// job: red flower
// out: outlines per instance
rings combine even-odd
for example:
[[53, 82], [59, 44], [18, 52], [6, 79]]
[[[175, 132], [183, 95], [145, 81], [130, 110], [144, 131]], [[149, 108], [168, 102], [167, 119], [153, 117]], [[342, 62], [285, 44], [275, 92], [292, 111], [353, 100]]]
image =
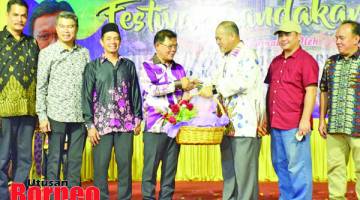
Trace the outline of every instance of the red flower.
[[185, 105], [183, 104], [187, 105], [189, 102], [186, 100], [180, 100], [179, 105]]
[[171, 124], [176, 124], [176, 118], [174, 116], [170, 116], [169, 119], [168, 119]]
[[188, 110], [192, 110], [193, 108], [193, 104], [189, 103], [187, 104], [186, 105], [186, 106]]
[[174, 114], [177, 114], [180, 110], [180, 109], [179, 105], [175, 104], [172, 104], [169, 106], [171, 110]]

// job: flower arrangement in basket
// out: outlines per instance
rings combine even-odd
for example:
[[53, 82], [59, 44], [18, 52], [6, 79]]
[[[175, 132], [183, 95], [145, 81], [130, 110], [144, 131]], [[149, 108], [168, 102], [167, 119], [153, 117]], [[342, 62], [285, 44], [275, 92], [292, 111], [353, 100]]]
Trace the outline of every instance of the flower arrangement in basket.
[[168, 130], [168, 136], [171, 137], [175, 137], [180, 127], [188, 124], [187, 122], [193, 118], [197, 115], [196, 109], [194, 109], [194, 107], [192, 103], [191, 103], [187, 100], [180, 100], [178, 104], [170, 104], [168, 110], [164, 112], [162, 112], [162, 115], [165, 123], [166, 122], [168, 123], [165, 125]]
[[[225, 130], [225, 126], [229, 124], [229, 119], [224, 110], [223, 106], [219, 103], [217, 99], [205, 98], [196, 95], [192, 97], [190, 101], [186, 100], [182, 100], [177, 104], [170, 104], [166, 110], [159, 111], [162, 115], [165, 124], [164, 127], [169, 137], [176, 138], [177, 143], [182, 144], [220, 144]], [[218, 116], [216, 112], [219, 107], [222, 115]]]
[[[190, 120], [187, 126], [182, 126], [176, 138], [177, 143], [181, 144], [194, 145], [205, 145], [220, 144], [224, 135], [225, 127], [230, 121], [222, 105], [217, 99], [205, 98], [197, 96], [191, 100], [197, 109], [199, 114], [194, 118]], [[217, 109], [221, 110], [220, 111], [220, 116], [217, 115]]]

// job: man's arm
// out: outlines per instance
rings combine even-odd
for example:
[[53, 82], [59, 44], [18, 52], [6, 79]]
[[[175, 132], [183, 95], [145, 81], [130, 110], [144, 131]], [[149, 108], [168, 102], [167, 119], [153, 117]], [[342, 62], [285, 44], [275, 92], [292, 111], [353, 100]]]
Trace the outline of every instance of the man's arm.
[[[184, 77], [179, 80], [171, 82], [159, 84], [154, 84], [149, 77], [149, 76], [143, 66], [143, 68], [140, 71], [140, 75], [141, 85], [144, 90], [152, 96], [162, 96], [175, 92], [176, 89], [180, 89], [187, 90], [193, 89], [194, 87], [191, 81], [186, 77]], [[145, 66], [148, 63], [144, 63]]]
[[48, 86], [50, 75], [51, 63], [51, 59], [44, 51], [40, 51], [38, 59], [37, 81], [36, 92], [36, 111], [39, 119], [40, 125], [39, 123], [40, 128], [43, 132], [47, 132], [51, 131], [50, 129], [50, 125], [47, 116], [46, 98], [48, 93]]
[[131, 94], [131, 99], [133, 110], [133, 112], [135, 116], [135, 121], [134, 134], [137, 135], [140, 133], [141, 127], [140, 129], [142, 117], [142, 101], [140, 88], [136, 71], [135, 65], [133, 64], [131, 68], [131, 77], [132, 75], [131, 83], [132, 87]]
[[317, 87], [316, 85], [310, 85], [305, 88], [306, 92], [304, 100], [304, 106], [302, 115], [299, 126], [298, 134], [301, 135], [305, 135], [311, 131], [311, 127], [310, 120], [315, 104], [316, 99]]
[[326, 138], [327, 134], [327, 126], [326, 122], [325, 117], [327, 113], [328, 101], [328, 92], [321, 92], [320, 95], [320, 110], [319, 127], [319, 131], [322, 137]]
[[269, 114], [268, 110], [267, 105], [269, 94], [269, 88], [267, 88], [266, 94], [263, 100], [263, 107], [260, 114], [262, 115], [259, 121], [261, 123], [259, 123], [257, 131], [258, 131], [258, 136], [264, 136], [270, 133], [270, 127]]
[[302, 114], [299, 125], [299, 129], [297, 133], [297, 136], [303, 136], [311, 132], [311, 117], [315, 104], [316, 100], [317, 88], [319, 72], [319, 68], [317, 63], [316, 60], [311, 57], [304, 57], [302, 61], [304, 61], [302, 64], [302, 85], [305, 89], [304, 105]]
[[83, 80], [82, 102], [82, 104], [83, 114], [88, 134], [89, 139], [93, 146], [97, 145], [99, 143], [100, 137], [100, 136], [95, 127], [93, 121], [94, 117], [93, 106], [93, 95], [95, 84], [95, 76], [93, 63], [88, 63], [85, 68]]
[[328, 87], [327, 83], [328, 79], [327, 74], [327, 66], [325, 65], [320, 83], [320, 91], [321, 89], [320, 98], [320, 108], [319, 125], [318, 129], [320, 134], [323, 138], [326, 138], [327, 134], [327, 126], [325, 118], [327, 113], [328, 107]]

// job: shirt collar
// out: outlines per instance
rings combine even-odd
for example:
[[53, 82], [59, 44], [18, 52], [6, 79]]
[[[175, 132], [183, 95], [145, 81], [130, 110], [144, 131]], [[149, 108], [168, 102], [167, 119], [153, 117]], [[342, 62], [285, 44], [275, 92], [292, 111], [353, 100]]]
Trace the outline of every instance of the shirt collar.
[[7, 30], [7, 26], [6, 25], [3, 29], [6, 39], [7, 38], [11, 36], [12, 36], [10, 32]]
[[[152, 58], [153, 63], [156, 64], [162, 64], [167, 65], [164, 63], [162, 63], [158, 56], [157, 57], [156, 52]], [[173, 60], [172, 63], [172, 67], [174, 63], [174, 62]]]
[[[101, 57], [100, 56], [100, 61], [102, 64], [106, 61], [108, 61], [110, 60], [106, 57], [104, 53], [103, 53]], [[120, 55], [118, 57], [118, 61], [120, 61], [123, 57]]]
[[54, 44], [59, 53], [63, 53], [68, 51], [71, 52], [77, 50], [79, 47], [79, 45], [75, 44], [73, 48], [72, 49], [68, 49], [64, 48], [64, 46], [58, 41], [56, 42], [54, 43], [56, 44]]
[[240, 41], [234, 49], [233, 49], [229, 52], [224, 54], [224, 58], [226, 56], [232, 56], [236, 57], [240, 52], [241, 50], [245, 45], [243, 41], [241, 39]]
[[[3, 30], [5, 34], [5, 38], [9, 38], [10, 37], [14, 38], [14, 37], [8, 30], [6, 25], [3, 29]], [[22, 33], [19, 41], [23, 40], [25, 37], [26, 36]]]
[[[293, 54], [288, 57], [289, 59], [291, 57], [296, 58], [303, 50], [301, 46], [299, 46], [299, 47]], [[285, 55], [284, 50], [281, 55], [281, 57], [285, 59]]]
[[[360, 54], [360, 48], [358, 48], [357, 52], [356, 52], [351, 56], [348, 58], [354, 59], [355, 59], [355, 60], [359, 58]], [[338, 59], [340, 60], [345, 58], [345, 57], [339, 54], [339, 58]]]

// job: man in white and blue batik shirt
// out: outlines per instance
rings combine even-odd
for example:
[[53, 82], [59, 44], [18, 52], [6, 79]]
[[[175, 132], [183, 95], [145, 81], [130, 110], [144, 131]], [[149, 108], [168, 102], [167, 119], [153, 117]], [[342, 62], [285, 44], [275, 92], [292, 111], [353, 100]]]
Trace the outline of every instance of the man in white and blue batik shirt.
[[240, 200], [258, 199], [258, 159], [261, 141], [257, 134], [257, 128], [262, 120], [262, 117], [265, 110], [262, 86], [261, 72], [255, 51], [250, 49], [240, 40], [239, 31], [235, 23], [230, 21], [224, 21], [219, 24], [216, 30], [216, 41], [223, 55], [222, 59], [215, 72], [212, 78], [212, 85], [203, 87], [200, 91], [200, 95], [205, 96], [210, 96], [214, 93], [218, 93], [224, 105], [231, 122], [226, 134], [221, 144], [221, 150], [222, 170], [224, 182], [223, 195], [223, 200], [234, 199]]

